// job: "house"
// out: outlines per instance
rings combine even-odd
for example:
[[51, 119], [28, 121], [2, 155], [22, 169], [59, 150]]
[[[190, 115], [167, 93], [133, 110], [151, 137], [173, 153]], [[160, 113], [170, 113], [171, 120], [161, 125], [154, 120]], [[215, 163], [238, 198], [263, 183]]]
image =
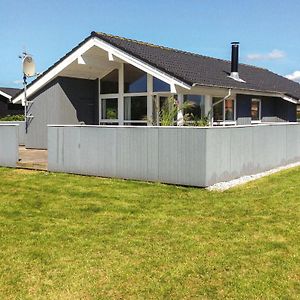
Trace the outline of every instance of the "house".
[[15, 104], [11, 103], [11, 98], [21, 91], [20, 89], [12, 88], [8, 88], [0, 87], [0, 118], [10, 115], [23, 114], [24, 110], [24, 109], [21, 104]]
[[[27, 87], [28, 105], [28, 130], [26, 138], [26, 148], [47, 148], [47, 124], [77, 124], [81, 122], [85, 124], [124, 125], [133, 125], [140, 126], [157, 124], [158, 114], [162, 106], [171, 94], [180, 102], [189, 101], [193, 103], [192, 112], [198, 118], [208, 115], [211, 126], [241, 125], [276, 122], [296, 122], [296, 107], [300, 98], [300, 85], [266, 69], [238, 63], [239, 43], [232, 43], [232, 59], [228, 61], [205, 56], [102, 33], [92, 32], [93, 33], [38, 77]], [[13, 103], [21, 103], [25, 106], [24, 92], [22, 91], [12, 98]], [[178, 125], [182, 124], [182, 111], [178, 116]]]

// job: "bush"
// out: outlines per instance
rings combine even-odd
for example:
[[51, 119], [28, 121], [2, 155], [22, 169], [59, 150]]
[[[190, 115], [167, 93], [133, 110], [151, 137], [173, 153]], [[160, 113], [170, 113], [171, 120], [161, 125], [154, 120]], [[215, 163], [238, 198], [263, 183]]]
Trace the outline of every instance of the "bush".
[[8, 115], [2, 118], [0, 118], [0, 121], [24, 121], [25, 119], [24, 115]]

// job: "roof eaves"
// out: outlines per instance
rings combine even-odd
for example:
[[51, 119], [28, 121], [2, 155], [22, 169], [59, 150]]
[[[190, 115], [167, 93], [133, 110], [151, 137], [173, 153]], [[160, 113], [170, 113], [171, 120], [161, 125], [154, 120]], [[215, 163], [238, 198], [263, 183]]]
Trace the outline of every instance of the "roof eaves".
[[[194, 83], [187, 80], [169, 71], [154, 63], [147, 60], [133, 52], [118, 45], [117, 45], [104, 37], [102, 35], [110, 36], [110, 35], [104, 34], [100, 34], [96, 32], [92, 32], [92, 35], [105, 42], [123, 51], [145, 63], [172, 77], [180, 81], [189, 86], [192, 86]], [[127, 38], [121, 38], [125, 40], [135, 42], [135, 40], [125, 39]], [[145, 43], [145, 44], [149, 45], [153, 45], [151, 44]], [[111, 35], [112, 37], [116, 37], [118, 36], [115, 36]], [[118, 37], [119, 38], [120, 38], [122, 37]]]
[[12, 96], [9, 95], [0, 89], [0, 95], [10, 100], [11, 100]]
[[[48, 73], [60, 63], [67, 57], [77, 50], [78, 49], [85, 43], [92, 38], [93, 38], [93, 36], [92, 34], [86, 38], [75, 47], [72, 49], [57, 61], [51, 66], [43, 72], [39, 74], [37, 78], [33, 80], [30, 84], [27, 85], [27, 89], [39, 80]], [[12, 101], [24, 92], [24, 89], [22, 89], [10, 100]]]
[[284, 96], [286, 96], [295, 100], [296, 101], [300, 101], [300, 99], [299, 98], [286, 92], [282, 92], [269, 90], [263, 90], [247, 88], [232, 86], [219, 85], [207, 84], [206, 84], [197, 83], [193, 84], [193, 87], [197, 86], [215, 88], [220, 88], [236, 90], [240, 90], [256, 92], [264, 94], [265, 93], [271, 94], [275, 94], [279, 96], [279, 97]]

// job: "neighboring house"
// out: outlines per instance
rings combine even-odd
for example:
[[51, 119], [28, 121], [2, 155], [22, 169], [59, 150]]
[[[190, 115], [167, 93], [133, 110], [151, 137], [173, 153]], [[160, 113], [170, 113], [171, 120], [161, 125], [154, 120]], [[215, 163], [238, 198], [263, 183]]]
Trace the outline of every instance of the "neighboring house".
[[[189, 100], [194, 103], [192, 112], [197, 117], [209, 116], [211, 125], [239, 125], [269, 122], [296, 122], [296, 106], [300, 98], [300, 85], [265, 69], [238, 63], [238, 43], [232, 43], [232, 60], [228, 61], [173, 49], [102, 33], [92, 32], [90, 36], [73, 49], [30, 84], [27, 89], [29, 104], [28, 108], [30, 116], [26, 144], [30, 148], [47, 148], [47, 124], [77, 124], [81, 122], [88, 124], [144, 125], [157, 124], [158, 113], [168, 96], [174, 95], [180, 104]], [[24, 103], [24, 93], [21, 92], [12, 99], [14, 103]], [[182, 112], [178, 117], [178, 125], [182, 125]]]
[[10, 115], [22, 114], [24, 113], [24, 109], [21, 104], [15, 104], [11, 103], [11, 98], [13, 97], [21, 91], [20, 89], [0, 87], [0, 118]]

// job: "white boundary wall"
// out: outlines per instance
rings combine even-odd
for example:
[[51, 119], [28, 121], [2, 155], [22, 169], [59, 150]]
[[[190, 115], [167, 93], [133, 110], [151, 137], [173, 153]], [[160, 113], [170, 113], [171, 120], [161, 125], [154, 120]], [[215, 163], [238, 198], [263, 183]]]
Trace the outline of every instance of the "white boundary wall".
[[208, 186], [222, 181], [226, 181], [246, 175], [254, 174], [293, 162], [300, 161], [300, 124], [291, 123], [254, 126], [235, 126], [206, 128], [194, 127], [144, 127], [122, 126], [98, 126], [48, 125], [48, 171], [53, 171], [110, 177], [154, 181], [176, 184], [196, 186]]
[[7, 167], [16, 167], [16, 165], [18, 161], [19, 155], [18, 142], [19, 136], [18, 138], [19, 132], [19, 125], [10, 125], [0, 124], [0, 166]]
[[0, 121], [0, 125], [3, 124], [8, 124], [19, 125], [19, 145], [25, 145], [25, 134], [26, 136], [25, 129], [25, 121]]

